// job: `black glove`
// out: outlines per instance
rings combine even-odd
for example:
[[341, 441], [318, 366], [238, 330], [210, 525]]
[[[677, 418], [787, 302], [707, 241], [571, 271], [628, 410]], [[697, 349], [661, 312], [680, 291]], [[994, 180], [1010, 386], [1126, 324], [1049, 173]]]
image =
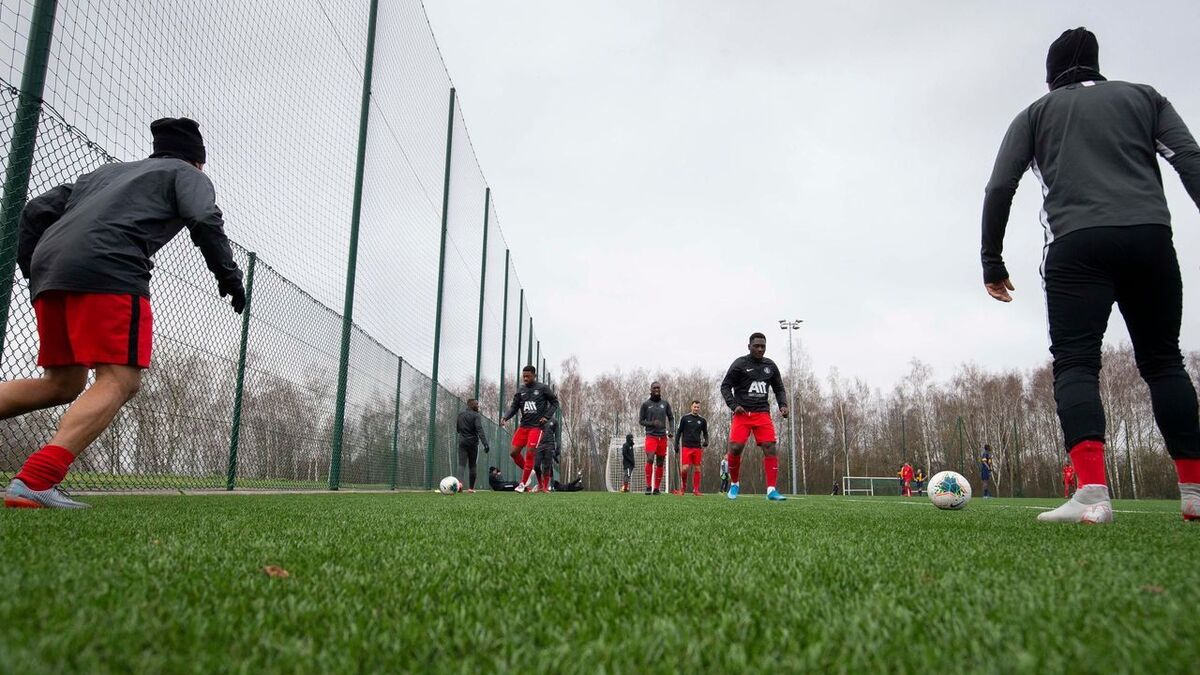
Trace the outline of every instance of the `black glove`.
[[240, 279], [229, 279], [218, 283], [219, 293], [222, 298], [229, 296], [232, 307], [236, 313], [241, 314], [245, 308], [246, 302], [246, 298], [245, 289]]

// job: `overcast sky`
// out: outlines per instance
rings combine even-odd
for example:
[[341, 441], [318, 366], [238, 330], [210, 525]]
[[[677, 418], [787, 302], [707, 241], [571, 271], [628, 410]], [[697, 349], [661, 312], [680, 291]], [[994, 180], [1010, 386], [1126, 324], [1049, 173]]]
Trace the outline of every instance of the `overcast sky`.
[[[755, 329], [768, 333], [770, 356], [787, 360], [779, 318], [805, 319], [800, 335], [819, 375], [834, 367], [885, 389], [906, 371], [912, 357], [930, 363], [940, 379], [968, 360], [989, 368], [1031, 368], [1049, 358], [1039, 272], [1042, 240], [1036, 179], [1026, 174], [1012, 212], [1005, 254], [1018, 293], [1012, 305], [997, 304], [983, 292], [978, 254], [981, 195], [999, 143], [1012, 117], [1045, 92], [1045, 49], [1062, 30], [1084, 24], [1099, 35], [1101, 71], [1109, 78], [1151, 83], [1170, 99], [1194, 130], [1200, 131], [1199, 42], [1200, 2], [862, 2], [578, 0], [426, 0], [427, 13], [459, 95], [477, 154], [490, 185], [547, 353], [557, 359], [575, 353], [588, 375], [616, 367], [724, 369]], [[1200, 217], [1169, 166], [1163, 165], [1185, 282], [1183, 348], [1200, 350]], [[1114, 317], [1109, 341], [1128, 340], [1123, 324]]]

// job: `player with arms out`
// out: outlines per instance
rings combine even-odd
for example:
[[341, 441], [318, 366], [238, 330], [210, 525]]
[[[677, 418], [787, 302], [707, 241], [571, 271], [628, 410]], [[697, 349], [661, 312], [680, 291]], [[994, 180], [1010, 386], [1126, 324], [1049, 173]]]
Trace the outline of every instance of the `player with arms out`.
[[[59, 488], [72, 463], [110, 424], [121, 408], [140, 390], [143, 369], [150, 367], [153, 329], [150, 295], [152, 256], [186, 227], [214, 277], [221, 297], [230, 296], [234, 311], [241, 313], [246, 302], [241, 273], [233, 259], [213, 185], [203, 171], [207, 156], [198, 124], [194, 120], [166, 118], [152, 122], [153, 153], [145, 160], [108, 164], [28, 201], [19, 221], [17, 262], [29, 285], [40, 342], [38, 365], [43, 368], [43, 377], [0, 382], [0, 420], [63, 404], [70, 404], [50, 442], [32, 454], [11, 481], [5, 495], [5, 506], [29, 508], [87, 508]], [[85, 390], [89, 371], [95, 371], [95, 383]]]
[[776, 433], [770, 413], [769, 389], [774, 391], [781, 415], [785, 418], [789, 415], [785, 389], [779, 369], [771, 359], [765, 357], [766, 339], [764, 334], [756, 332], [750, 336], [749, 353], [735, 360], [729, 368], [720, 386], [722, 395], [733, 414], [728, 457], [731, 482], [727, 495], [730, 500], [738, 498], [742, 454], [746, 443], [751, 436], [762, 450], [768, 501], [782, 501], [786, 499], [777, 489], [778, 459], [776, 452]]
[[1177, 469], [1183, 519], [1200, 521], [1200, 415], [1195, 388], [1185, 368], [1179, 344], [1182, 315], [1182, 279], [1157, 155], [1177, 170], [1190, 197], [1200, 207], [1200, 148], [1170, 101], [1148, 85], [1106, 80], [1099, 71], [1097, 38], [1089, 30], [1079, 28], [1063, 32], [1048, 49], [1046, 76], [1049, 92], [1016, 116], [1003, 141], [984, 194], [981, 257], [985, 289], [995, 299], [1010, 303], [1013, 287], [1001, 253], [1013, 196], [1023, 173], [1031, 168], [1043, 186], [1042, 222], [1046, 232], [1042, 271], [1048, 317], [1055, 399], [1066, 448], [1081, 484], [1071, 499], [1059, 508], [1037, 515], [1042, 522], [1107, 523], [1113, 519], [1105, 466], [1105, 418], [1099, 385], [1103, 339], [1114, 302], [1120, 309], [1131, 337], [1137, 366], [1148, 386], [1155, 420]]
[[687, 490], [689, 470], [694, 468], [693, 491], [694, 496], [701, 496], [700, 487], [702, 456], [703, 448], [707, 448], [709, 441], [707, 420], [699, 414], [701, 406], [699, 400], [693, 400], [690, 405], [690, 412], [680, 418], [679, 425], [675, 439], [675, 450], [678, 455], [682, 444], [681, 475], [680, 487], [672, 494], [683, 495]]
[[530, 364], [522, 368], [522, 386], [515, 392], [510, 408], [501, 420], [501, 427], [506, 426], [509, 420], [520, 414], [518, 428], [513, 435], [511, 456], [513, 460], [522, 471], [522, 476], [515, 492], [524, 492], [535, 464], [535, 451], [539, 444], [544, 426], [554, 415], [559, 405], [557, 397], [550, 387], [537, 381], [537, 369]]
[[646, 476], [646, 494], [661, 494], [660, 489], [663, 478], [668, 441], [675, 421], [670, 403], [662, 399], [660, 383], [656, 381], [651, 384], [651, 397], [640, 406], [639, 423], [645, 428]]

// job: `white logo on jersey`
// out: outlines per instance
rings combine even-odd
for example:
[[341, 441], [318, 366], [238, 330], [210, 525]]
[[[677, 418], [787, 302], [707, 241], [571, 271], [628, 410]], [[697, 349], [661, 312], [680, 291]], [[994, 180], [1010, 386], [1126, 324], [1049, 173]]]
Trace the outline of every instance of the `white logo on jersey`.
[[751, 383], [748, 390], [750, 394], [766, 396], [767, 394], [767, 383], [762, 381], [758, 381]]
[[526, 401], [524, 405], [523, 411], [527, 413], [534, 413], [538, 411], [538, 406], [536, 402], [530, 401]]
[[765, 375], [770, 376], [771, 374], [771, 369], [768, 367], [767, 366], [764, 370]]

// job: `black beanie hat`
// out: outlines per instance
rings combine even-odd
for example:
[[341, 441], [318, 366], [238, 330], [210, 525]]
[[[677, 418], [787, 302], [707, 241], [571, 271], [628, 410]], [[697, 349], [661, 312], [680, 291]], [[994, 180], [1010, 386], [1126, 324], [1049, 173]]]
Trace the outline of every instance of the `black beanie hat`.
[[[1051, 85], [1068, 83], [1061, 81], [1068, 73], [1082, 70], [1099, 75], [1098, 52], [1098, 42], [1096, 36], [1084, 27], [1064, 31], [1051, 45], [1049, 49], [1046, 64], [1047, 73], [1046, 82]], [[1077, 82], [1076, 78], [1070, 78]]]
[[153, 157], [172, 157], [202, 164], [206, 162], [206, 153], [198, 123], [190, 118], [162, 118], [151, 123], [150, 128], [153, 138]]

